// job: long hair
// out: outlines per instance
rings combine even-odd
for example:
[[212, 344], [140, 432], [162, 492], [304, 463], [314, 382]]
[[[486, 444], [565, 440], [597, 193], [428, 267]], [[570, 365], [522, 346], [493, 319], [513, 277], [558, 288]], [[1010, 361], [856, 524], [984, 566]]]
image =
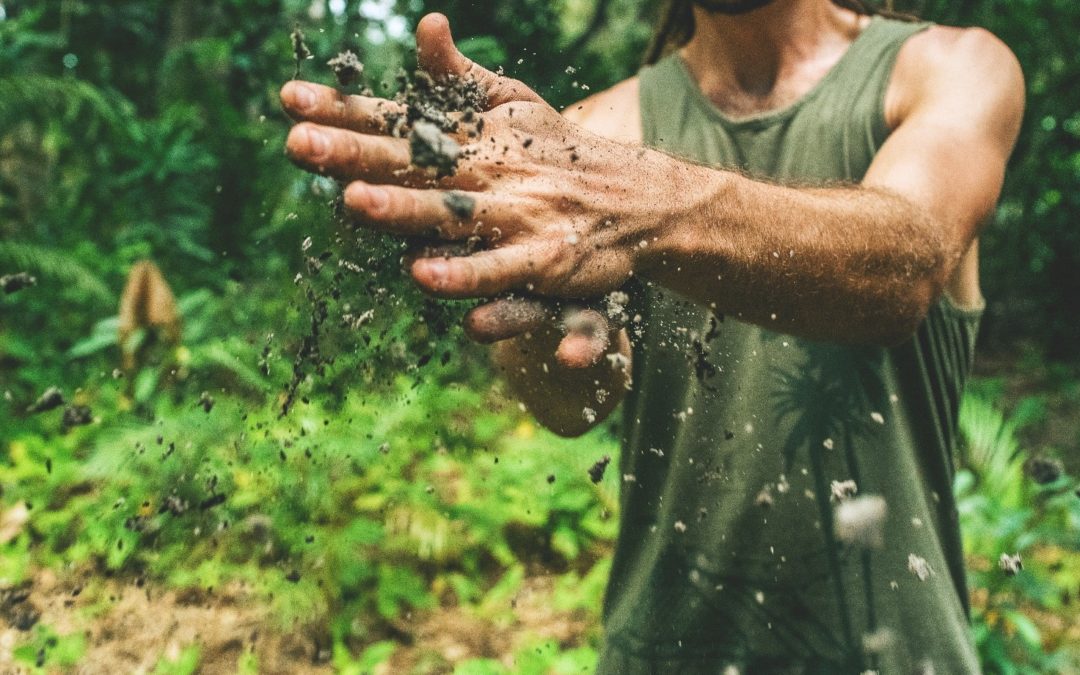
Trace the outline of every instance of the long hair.
[[[654, 34], [645, 54], [644, 63], [648, 65], [655, 63], [670, 49], [681, 47], [691, 39], [695, 28], [691, 0], [667, 0], [661, 10]], [[893, 0], [885, 0], [883, 8], [865, 0], [832, 0], [836, 5], [863, 15], [879, 15], [907, 20], [916, 19], [911, 15], [893, 11]]]

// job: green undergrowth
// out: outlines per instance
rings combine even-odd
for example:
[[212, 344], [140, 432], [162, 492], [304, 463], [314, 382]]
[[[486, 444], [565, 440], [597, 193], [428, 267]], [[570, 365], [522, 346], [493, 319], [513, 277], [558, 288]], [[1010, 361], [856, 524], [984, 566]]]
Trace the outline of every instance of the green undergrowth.
[[[302, 629], [332, 639], [341, 668], [372, 656], [369, 646], [385, 637], [387, 625], [411, 612], [448, 604], [468, 606], [494, 620], [510, 611], [511, 600], [527, 574], [545, 571], [563, 575], [555, 598], [567, 610], [585, 611], [595, 625], [607, 568], [600, 561], [614, 540], [617, 484], [613, 470], [598, 485], [590, 482], [587, 467], [616, 446], [609, 430], [599, 429], [584, 439], [566, 441], [539, 430], [495, 387], [471, 387], [402, 376], [378, 393], [351, 392], [329, 404], [315, 396], [280, 420], [273, 399], [255, 406], [250, 400], [219, 394], [210, 413], [190, 402], [159, 398], [152, 422], [119, 412], [65, 435], [23, 432], [9, 439], [0, 466], [4, 510], [25, 502], [30, 515], [21, 532], [4, 545], [0, 561], [0, 585], [11, 586], [29, 577], [36, 568], [72, 569], [221, 595], [241, 586], [267, 608], [279, 631]], [[544, 661], [587, 658], [572, 650]]]

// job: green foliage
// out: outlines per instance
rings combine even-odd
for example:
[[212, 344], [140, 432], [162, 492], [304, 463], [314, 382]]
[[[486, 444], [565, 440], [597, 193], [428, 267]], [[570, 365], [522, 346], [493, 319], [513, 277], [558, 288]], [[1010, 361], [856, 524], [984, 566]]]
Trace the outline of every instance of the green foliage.
[[85, 637], [81, 634], [60, 635], [49, 627], [39, 624], [33, 628], [30, 637], [14, 650], [13, 657], [32, 673], [44, 673], [60, 668], [70, 668], [78, 664], [85, 650]]
[[[966, 397], [959, 421], [964, 440], [965, 466], [957, 475], [955, 485], [971, 584], [976, 640], [984, 666], [989, 672], [1006, 673], [1031, 672], [1066, 672], [1080, 667], [1080, 653], [1050, 617], [1069, 614], [1070, 597], [1080, 583], [1080, 501], [1074, 493], [1075, 483], [1065, 474], [1047, 485], [1039, 485], [1025, 475], [1024, 464], [1028, 457], [1017, 442], [1017, 421], [1007, 418], [988, 401], [977, 396]], [[1015, 576], [1007, 576], [998, 563], [1001, 554], [1020, 554], [1025, 568]]]
[[[282, 628], [304, 627], [332, 639], [334, 665], [342, 672], [364, 673], [389, 660], [398, 646], [385, 630], [412, 610], [456, 604], [494, 621], [509, 621], [511, 601], [536, 569], [558, 573], [551, 602], [594, 626], [586, 645], [559, 647], [539, 638], [516, 652], [513, 667], [484, 658], [459, 664], [458, 672], [580, 672], [595, 667], [598, 614], [615, 534], [617, 471], [593, 486], [585, 469], [618, 444], [608, 429], [571, 443], [541, 432], [507, 404], [478, 353], [462, 346], [459, 330], [441, 335], [400, 308], [425, 307], [401, 276], [384, 275], [378, 288], [356, 282], [338, 302], [364, 306], [382, 292], [400, 298], [370, 346], [346, 335], [326, 346], [338, 357], [322, 378], [302, 378], [294, 413], [279, 420], [280, 392], [309, 319], [307, 303], [292, 278], [304, 265], [300, 242], [309, 235], [320, 247], [336, 236], [327, 206], [337, 190], [332, 181], [305, 176], [281, 158], [288, 122], [277, 106], [277, 89], [294, 71], [288, 33], [299, 24], [315, 57], [301, 64], [302, 77], [331, 83], [325, 60], [344, 47], [362, 55], [366, 83], [383, 94], [399, 67], [413, 65], [411, 27], [427, 10], [445, 11], [466, 54], [532, 85], [557, 106], [567, 105], [634, 73], [657, 3], [638, 0], [397, 1], [385, 16], [356, 0], [335, 16], [323, 0], [147, 0], [119, 4], [56, 0], [6, 0], [0, 27], [0, 272], [31, 271], [39, 286], [0, 299], [0, 391], [11, 394], [0, 408], [0, 512], [26, 502], [31, 516], [22, 532], [0, 547], [0, 584], [18, 583], [42, 566], [95, 571], [181, 588], [221, 588], [242, 580], [270, 605]], [[997, 218], [983, 239], [991, 334], [1000, 341], [1020, 333], [1061, 354], [1076, 354], [1075, 321], [1059, 308], [1080, 291], [1080, 236], [1073, 225], [1080, 154], [1075, 58], [1080, 12], [1073, 3], [908, 2], [932, 19], [990, 27], [1017, 52], [1029, 80], [1029, 110]], [[1038, 487], [1025, 478], [1017, 430], [1046, 416], [1046, 403], [1034, 398], [1007, 419], [980, 397], [968, 399], [961, 418], [968, 459], [956, 482], [971, 568], [976, 636], [986, 668], [993, 672], [1067, 671], [1076, 660], [1046, 617], [1068, 613], [1065, 598], [1079, 586], [1077, 501], [1061, 482]], [[118, 380], [117, 301], [132, 261], [155, 259], [179, 299], [183, 342]], [[72, 666], [86, 649], [83, 638], [38, 625], [15, 651], [21, 666], [54, 670]], [[60, 435], [58, 411], [29, 418], [23, 411], [45, 388], [54, 385], [95, 412], [95, 423]], [[201, 655], [194, 647], [158, 662], [157, 673], [194, 672]], [[1010, 579], [996, 567], [1001, 552], [1022, 553], [1026, 569]], [[454, 357], [418, 368], [414, 354], [420, 348]], [[244, 653], [236, 670], [257, 672], [255, 654]], [[210, 414], [195, 405], [204, 390], [217, 400]]]

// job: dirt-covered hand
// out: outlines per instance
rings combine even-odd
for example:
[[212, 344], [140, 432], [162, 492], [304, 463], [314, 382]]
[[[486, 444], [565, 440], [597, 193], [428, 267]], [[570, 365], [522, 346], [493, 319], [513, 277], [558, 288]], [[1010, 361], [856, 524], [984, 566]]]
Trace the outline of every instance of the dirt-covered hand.
[[345, 96], [329, 88], [307, 83], [289, 83], [281, 93], [286, 109], [301, 122], [291, 132], [286, 148], [297, 163], [346, 181], [345, 204], [365, 224], [399, 234], [433, 236], [446, 240], [472, 240], [480, 250], [468, 256], [419, 258], [410, 265], [413, 277], [424, 290], [444, 298], [489, 298], [511, 291], [563, 298], [593, 298], [619, 288], [634, 271], [636, 261], [664, 216], [661, 200], [648, 187], [673, 169], [667, 156], [610, 141], [590, 133], [567, 120], [522, 83], [487, 71], [464, 57], [454, 45], [445, 16], [429, 14], [417, 28], [420, 65], [436, 79], [460, 78], [475, 81], [486, 95], [479, 135], [453, 139], [464, 147], [453, 175], [437, 175], [414, 165], [407, 140], [391, 136], [386, 119], [402, 113], [400, 104], [371, 97]]

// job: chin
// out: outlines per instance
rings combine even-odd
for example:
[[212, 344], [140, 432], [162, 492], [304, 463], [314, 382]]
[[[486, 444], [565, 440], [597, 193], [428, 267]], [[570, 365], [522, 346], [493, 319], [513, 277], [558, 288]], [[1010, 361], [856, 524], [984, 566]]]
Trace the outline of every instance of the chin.
[[770, 4], [776, 0], [692, 0], [692, 4], [710, 13], [732, 15], [744, 14], [755, 10]]

